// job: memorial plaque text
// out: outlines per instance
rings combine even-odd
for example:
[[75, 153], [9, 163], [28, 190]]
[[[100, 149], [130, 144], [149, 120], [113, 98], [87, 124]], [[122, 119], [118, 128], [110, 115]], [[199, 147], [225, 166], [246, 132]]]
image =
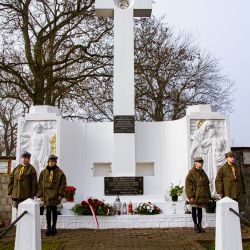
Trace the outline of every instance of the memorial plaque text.
[[143, 195], [143, 177], [104, 177], [104, 185], [105, 195]]
[[115, 116], [114, 119], [114, 133], [134, 133], [135, 131], [135, 127], [134, 116]]

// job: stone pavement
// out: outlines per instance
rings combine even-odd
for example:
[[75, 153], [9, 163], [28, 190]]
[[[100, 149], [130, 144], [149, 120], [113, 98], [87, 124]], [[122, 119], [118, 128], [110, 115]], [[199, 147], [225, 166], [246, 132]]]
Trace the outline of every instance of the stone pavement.
[[[98, 231], [92, 230], [59, 230], [57, 238], [66, 242], [65, 249], [73, 250], [88, 249], [169, 249], [173, 250], [184, 249], [205, 249], [196, 241], [203, 240], [214, 240], [215, 234], [215, 230], [211, 228], [206, 230], [206, 234], [197, 234], [190, 228], [167, 228], [163, 229], [130, 229], [108, 230], [102, 230]], [[244, 238], [250, 238], [250, 228], [245, 228], [242, 230]]]
[[[188, 249], [186, 250], [206, 249], [198, 242], [203, 241], [210, 241], [215, 239], [215, 228], [210, 228], [206, 229], [206, 233], [200, 234], [195, 233], [192, 228], [166, 228], [162, 229], [123, 229], [101, 230], [98, 231], [86, 229], [58, 230], [58, 234], [54, 237], [50, 236], [50, 237], [45, 236], [45, 231], [42, 229], [42, 241], [56, 241], [61, 242], [61, 247], [57, 250], [63, 250], [106, 249], [110, 250], [111, 249], [117, 250], [118, 249], [128, 249], [132, 250], [139, 249], [160, 249], [181, 250]], [[244, 239], [250, 240], [250, 228], [243, 226], [242, 229], [242, 235]], [[14, 230], [8, 234], [5, 240], [9, 240], [14, 239]]]

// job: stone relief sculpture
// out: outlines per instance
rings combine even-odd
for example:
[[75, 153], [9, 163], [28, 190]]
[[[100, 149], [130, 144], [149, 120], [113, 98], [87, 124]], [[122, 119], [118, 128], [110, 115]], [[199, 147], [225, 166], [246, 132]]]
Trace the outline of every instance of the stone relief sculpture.
[[192, 142], [191, 145], [191, 152], [192, 158], [200, 157], [204, 157], [206, 154], [206, 149], [204, 149], [202, 145], [203, 141], [206, 137], [206, 135], [211, 127], [212, 127], [212, 122], [210, 121], [199, 120], [197, 123], [197, 128], [198, 128], [193, 134], [191, 137]]
[[55, 152], [55, 144], [56, 142], [54, 137], [52, 140], [52, 132], [55, 136], [55, 123], [51, 123], [51, 121], [29, 121], [23, 125], [23, 131], [21, 134], [21, 151], [29, 151], [31, 154], [31, 164], [36, 168], [38, 175], [47, 164], [48, 157], [52, 152], [52, 147]]
[[204, 168], [210, 180], [210, 184], [212, 193], [215, 193], [214, 181], [218, 170], [218, 167], [222, 165], [225, 161], [224, 155], [226, 150], [226, 146], [227, 142], [225, 138], [225, 130], [222, 121], [214, 120], [199, 120], [197, 123], [197, 129], [191, 132], [191, 155], [192, 159], [201, 156], [204, 160]]

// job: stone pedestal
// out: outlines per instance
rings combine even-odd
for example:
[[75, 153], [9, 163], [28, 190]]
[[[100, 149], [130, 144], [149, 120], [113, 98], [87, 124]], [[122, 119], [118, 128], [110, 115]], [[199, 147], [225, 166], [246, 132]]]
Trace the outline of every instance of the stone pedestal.
[[18, 211], [18, 216], [24, 212], [25, 211], [29, 212], [23, 216], [17, 224], [16, 230], [15, 249], [16, 250], [41, 250], [41, 239], [40, 212], [40, 208], [39, 203], [36, 202], [31, 199], [27, 199], [27, 200], [19, 204]]
[[217, 202], [216, 213], [216, 250], [242, 250], [242, 242], [241, 233], [240, 220], [238, 216], [229, 210], [229, 208], [230, 208], [234, 209], [237, 213], [239, 213], [238, 204], [237, 202], [227, 197], [226, 197], [221, 200]]

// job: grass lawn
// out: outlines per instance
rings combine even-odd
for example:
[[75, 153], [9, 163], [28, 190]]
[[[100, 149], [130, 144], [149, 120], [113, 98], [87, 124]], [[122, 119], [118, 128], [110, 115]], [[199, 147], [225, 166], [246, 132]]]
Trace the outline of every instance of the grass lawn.
[[[215, 250], [215, 242], [207, 241], [198, 241], [202, 246], [209, 250]], [[243, 250], [250, 250], [250, 242], [249, 240], [245, 241], [243, 239]]]
[[[42, 243], [42, 250], [59, 250], [63, 249], [64, 245], [65, 245], [63, 241], [53, 240], [43, 240]], [[0, 240], [0, 250], [13, 250], [14, 248], [14, 241], [6, 241]]]

